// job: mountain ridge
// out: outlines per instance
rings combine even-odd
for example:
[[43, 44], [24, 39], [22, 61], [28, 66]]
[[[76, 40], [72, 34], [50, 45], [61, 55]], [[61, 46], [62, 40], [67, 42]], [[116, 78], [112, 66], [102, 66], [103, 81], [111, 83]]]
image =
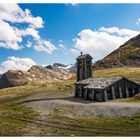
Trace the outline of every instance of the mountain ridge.
[[0, 88], [6, 88], [10, 87], [19, 86], [25, 85], [29, 83], [38, 83], [36, 84], [50, 83], [59, 80], [65, 80], [71, 77], [74, 73], [73, 74], [70, 70], [56, 69], [57, 68], [50, 69], [46, 68], [46, 67], [34, 65], [28, 71], [16, 70], [9, 70], [2, 75], [1, 74], [0, 81]]
[[93, 66], [94, 69], [112, 68], [119, 67], [140, 67], [140, 34], [138, 34], [138, 35], [130, 39], [123, 44], [117, 49], [112, 52], [108, 55], [102, 59], [96, 62]]

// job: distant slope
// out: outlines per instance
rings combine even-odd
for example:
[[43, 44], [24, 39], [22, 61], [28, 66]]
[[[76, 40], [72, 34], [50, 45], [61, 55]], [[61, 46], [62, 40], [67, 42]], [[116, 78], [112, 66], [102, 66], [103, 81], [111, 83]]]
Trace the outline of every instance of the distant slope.
[[135, 81], [136, 82], [140, 83], [140, 68], [135, 68], [129, 67], [125, 68], [125, 67], [123, 68], [112, 68], [106, 69], [94, 70], [93, 73], [93, 77], [117, 77], [115, 76], [127, 77], [127, 78]]
[[14, 70], [10, 70], [3, 74], [0, 79], [0, 88], [5, 88], [9, 87], [20, 86], [25, 85], [29, 83], [36, 83], [38, 84], [49, 83], [53, 82], [57, 80], [62, 80], [70, 78], [72, 75], [73, 74], [67, 71], [55, 70], [48, 69], [44, 67], [40, 66], [32, 66], [28, 71]]
[[2, 75], [2, 77], [0, 79], [0, 88], [5, 88], [15, 86], [21, 86], [27, 84], [29, 82], [30, 82], [31, 77], [30, 73], [21, 71], [22, 70], [10, 70], [8, 71]]
[[76, 64], [65, 65], [60, 63], [55, 63], [52, 65], [48, 65], [44, 68], [50, 69], [57, 72], [63, 73], [64, 75], [69, 74], [75, 74], [76, 72]]
[[132, 38], [122, 45], [117, 49], [101, 60], [97, 61], [94, 65], [93, 67], [96, 69], [108, 68], [121, 67], [140, 67], [140, 34]]
[[[118, 76], [125, 77], [129, 79], [134, 80], [136, 82], [140, 83], [140, 68], [135, 68], [129, 67], [125, 68], [127, 67], [123, 67], [119, 68], [113, 68], [103, 69], [93, 70], [93, 74], [92, 72], [93, 77], [97, 77], [95, 78], [102, 77], [114, 77]], [[76, 80], [76, 76], [74, 76], [69, 79], [74, 81]]]

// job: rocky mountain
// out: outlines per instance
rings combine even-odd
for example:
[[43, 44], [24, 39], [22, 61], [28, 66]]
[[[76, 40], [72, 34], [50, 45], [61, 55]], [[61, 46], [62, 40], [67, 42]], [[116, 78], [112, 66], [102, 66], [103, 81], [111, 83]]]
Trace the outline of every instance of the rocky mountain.
[[28, 71], [14, 70], [10, 70], [3, 74], [0, 79], [0, 88], [4, 88], [16, 86], [20, 86], [25, 85], [29, 83], [33, 83], [32, 82], [41, 84], [44, 83], [50, 83], [57, 80], [62, 80], [70, 78], [70, 77], [74, 74], [68, 71], [64, 71], [57, 69], [58, 70], [54, 69], [50, 69], [40, 66], [32, 66]]
[[75, 69], [76, 71], [76, 64], [72, 64], [66, 65], [59, 63], [54, 63], [52, 66], [52, 67], [57, 68], [69, 70]]
[[60, 63], [55, 63], [54, 62], [53, 67], [57, 67], [64, 68], [68, 66]]
[[61, 72], [66, 73], [75, 73], [76, 71], [76, 64], [65, 65], [60, 63], [55, 63], [52, 65], [48, 65], [44, 68], [51, 69], [52, 70]]
[[8, 71], [2, 75], [2, 77], [0, 79], [0, 88], [5, 88], [15, 86], [21, 86], [27, 84], [29, 82], [30, 82], [31, 77], [30, 73], [21, 71], [22, 70], [10, 70]]
[[97, 61], [94, 65], [94, 69], [106, 68], [123, 67], [140, 67], [140, 34], [132, 38], [122, 45], [117, 49], [111, 53], [101, 60]]

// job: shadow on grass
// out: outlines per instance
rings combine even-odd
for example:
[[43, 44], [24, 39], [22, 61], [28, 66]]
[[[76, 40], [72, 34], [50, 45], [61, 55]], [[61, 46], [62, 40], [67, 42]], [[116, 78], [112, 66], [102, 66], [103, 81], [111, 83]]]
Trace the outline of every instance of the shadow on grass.
[[81, 103], [85, 104], [94, 103], [98, 103], [95, 101], [85, 100], [82, 98], [75, 98], [74, 96], [71, 96], [67, 97], [57, 97], [49, 98], [51, 97], [46, 98], [42, 98], [34, 99], [26, 100], [22, 101], [22, 103], [26, 103], [35, 102], [45, 101], [50, 100], [48, 101], [53, 100], [60, 100], [67, 101], [75, 103]]

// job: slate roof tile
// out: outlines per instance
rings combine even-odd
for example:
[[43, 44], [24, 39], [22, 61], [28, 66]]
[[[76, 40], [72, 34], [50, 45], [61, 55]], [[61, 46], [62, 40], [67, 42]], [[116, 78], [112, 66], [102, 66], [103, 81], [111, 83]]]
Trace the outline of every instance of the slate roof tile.
[[81, 81], [76, 82], [76, 84], [81, 84], [88, 85], [83, 88], [99, 89], [103, 89], [117, 81], [118, 81], [124, 77], [111, 77], [109, 78], [90, 78], [83, 80], [79, 80]]

